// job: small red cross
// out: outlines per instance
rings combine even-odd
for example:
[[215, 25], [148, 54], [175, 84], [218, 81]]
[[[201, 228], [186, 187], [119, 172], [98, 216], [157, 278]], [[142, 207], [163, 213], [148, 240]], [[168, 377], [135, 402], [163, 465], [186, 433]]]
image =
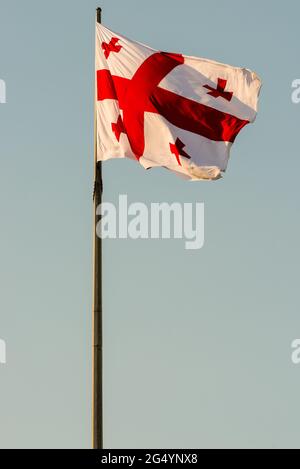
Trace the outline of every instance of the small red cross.
[[170, 150], [175, 156], [179, 165], [182, 166], [180, 159], [180, 155], [189, 159], [191, 159], [191, 157], [182, 149], [186, 146], [185, 145], [179, 138], [177, 138], [175, 144], [171, 143], [170, 144]]
[[218, 84], [216, 89], [211, 87], [210, 85], [204, 85], [204, 87], [210, 90], [207, 94], [211, 95], [215, 98], [221, 97], [230, 102], [233, 96], [233, 92], [225, 91], [226, 86], [227, 84], [227, 80], [219, 78], [218, 79]]
[[112, 51], [117, 53], [121, 51], [122, 46], [116, 43], [120, 40], [118, 38], [114, 37], [109, 41], [111, 42], [107, 43], [103, 42], [101, 46], [104, 51], [105, 58], [107, 59]]
[[114, 133], [118, 142], [119, 142], [121, 133], [125, 133], [125, 131], [123, 123], [121, 116], [119, 116], [117, 122], [111, 124], [112, 130]]

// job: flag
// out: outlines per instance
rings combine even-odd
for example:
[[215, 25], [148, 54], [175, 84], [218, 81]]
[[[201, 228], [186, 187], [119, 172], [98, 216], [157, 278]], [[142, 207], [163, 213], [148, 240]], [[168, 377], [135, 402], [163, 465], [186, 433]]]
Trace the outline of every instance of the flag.
[[97, 133], [97, 161], [103, 161], [112, 158], [129, 158], [137, 161], [145, 168], [164, 167], [188, 179], [197, 180], [211, 180], [218, 179], [227, 167], [231, 147], [236, 137], [242, 128], [255, 120], [261, 81], [255, 73], [245, 68], [235, 67], [200, 58], [185, 56], [181, 54], [158, 51], [113, 32], [97, 22], [96, 27], [96, 111]]

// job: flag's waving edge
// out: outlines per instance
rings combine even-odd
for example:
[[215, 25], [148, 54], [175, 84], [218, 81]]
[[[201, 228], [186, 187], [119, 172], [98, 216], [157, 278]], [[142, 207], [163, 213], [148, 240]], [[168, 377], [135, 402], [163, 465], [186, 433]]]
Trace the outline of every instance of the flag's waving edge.
[[226, 170], [231, 146], [242, 127], [255, 120], [261, 82], [255, 73], [247, 69], [234, 67], [204, 59], [157, 51], [113, 32], [97, 23], [96, 28], [96, 104], [97, 126], [97, 160], [126, 157], [137, 160], [146, 168], [161, 166], [169, 169], [188, 179], [201, 180], [213, 180], [221, 177], [221, 172]]

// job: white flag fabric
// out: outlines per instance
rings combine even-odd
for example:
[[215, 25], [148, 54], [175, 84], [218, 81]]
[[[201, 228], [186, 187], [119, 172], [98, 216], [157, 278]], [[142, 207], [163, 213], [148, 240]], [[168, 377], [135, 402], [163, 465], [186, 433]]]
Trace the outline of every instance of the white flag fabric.
[[96, 108], [97, 130], [97, 161], [103, 161], [112, 158], [129, 158], [137, 160], [146, 169], [159, 166], [164, 167], [188, 179], [201, 180], [211, 180], [218, 179], [227, 167], [230, 149], [237, 135], [242, 128], [255, 120], [261, 81], [255, 73], [247, 69], [234, 67], [205, 59], [158, 51], [113, 32], [97, 22], [96, 27]]

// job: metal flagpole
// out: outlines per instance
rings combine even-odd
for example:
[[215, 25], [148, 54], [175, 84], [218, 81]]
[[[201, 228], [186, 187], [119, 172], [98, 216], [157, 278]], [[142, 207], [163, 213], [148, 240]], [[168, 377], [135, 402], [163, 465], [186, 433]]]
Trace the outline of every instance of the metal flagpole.
[[[93, 279], [93, 363], [92, 367], [93, 381], [93, 393], [92, 404], [93, 412], [92, 416], [93, 424], [93, 449], [103, 449], [103, 353], [102, 330], [102, 242], [101, 238], [97, 236], [96, 231], [97, 218], [96, 211], [97, 207], [102, 201], [102, 192], [103, 188], [102, 179], [102, 163], [97, 161], [97, 130], [96, 107], [96, 90], [97, 84], [95, 84], [94, 135], [94, 192], [93, 211], [94, 225], [93, 242], [94, 246], [93, 253], [94, 272]], [[96, 13], [96, 21], [101, 24], [101, 8], [97, 8]]]

